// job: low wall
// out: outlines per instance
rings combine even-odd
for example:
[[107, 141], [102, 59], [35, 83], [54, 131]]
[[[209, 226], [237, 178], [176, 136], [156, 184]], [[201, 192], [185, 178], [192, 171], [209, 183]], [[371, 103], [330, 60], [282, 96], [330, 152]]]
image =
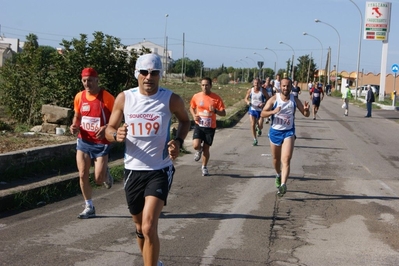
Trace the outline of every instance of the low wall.
[[0, 181], [9, 181], [15, 178], [12, 176], [19, 177], [25, 173], [33, 172], [32, 171], [31, 167], [39, 162], [43, 162], [41, 168], [46, 168], [46, 162], [54, 161], [57, 160], [74, 159], [76, 155], [76, 141], [66, 143], [40, 147], [32, 148], [18, 151], [0, 154]]

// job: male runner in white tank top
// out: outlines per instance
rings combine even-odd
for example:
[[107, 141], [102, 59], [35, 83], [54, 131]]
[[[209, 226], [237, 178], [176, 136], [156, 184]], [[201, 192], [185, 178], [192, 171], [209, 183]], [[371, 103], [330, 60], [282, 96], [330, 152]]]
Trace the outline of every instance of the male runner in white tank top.
[[[123, 91], [117, 96], [106, 132], [107, 139], [112, 142], [125, 142], [125, 157], [124, 188], [129, 209], [136, 227], [137, 242], [142, 253], [144, 265], [163, 265], [158, 260], [160, 249], [160, 242], [158, 236], [158, 220], [163, 207], [166, 203], [167, 198], [172, 182], [175, 169], [172, 162], [179, 155], [179, 151], [182, 146], [190, 127], [190, 120], [183, 101], [180, 96], [166, 89], [159, 87], [159, 81], [162, 74], [162, 65], [160, 57], [154, 54], [146, 54], [137, 58], [135, 76], [138, 80], [138, 87]], [[179, 122], [175, 140], [170, 140], [171, 115], [175, 115]], [[124, 125], [120, 125], [124, 119]]]

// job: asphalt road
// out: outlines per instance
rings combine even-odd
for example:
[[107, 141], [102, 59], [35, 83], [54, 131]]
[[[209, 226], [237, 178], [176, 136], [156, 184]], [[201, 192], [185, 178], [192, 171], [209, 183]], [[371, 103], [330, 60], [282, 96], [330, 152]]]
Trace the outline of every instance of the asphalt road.
[[[211, 149], [210, 177], [201, 177], [200, 163], [194, 162], [192, 154], [181, 157], [176, 161], [176, 172], [171, 192], [160, 219], [161, 259], [165, 265], [323, 265], [399, 265], [399, 240], [398, 236], [399, 220], [399, 160], [398, 115], [397, 111], [374, 110], [372, 118], [364, 118], [365, 110], [350, 105], [349, 117], [344, 117], [340, 100], [328, 96], [322, 103], [317, 119], [305, 118], [297, 111], [297, 136], [287, 194], [282, 198], [277, 198], [267, 133], [267, 124], [257, 147], [253, 147], [249, 126], [249, 120], [246, 115], [235, 127], [217, 131], [214, 144]], [[83, 210], [82, 196], [78, 196], [32, 210], [2, 218], [0, 222], [0, 265], [143, 265], [134, 235], [134, 226], [127, 209], [121, 182], [117, 183], [111, 190], [99, 189], [93, 193], [98, 218], [86, 220], [76, 219], [77, 214]], [[189, 135], [185, 145], [191, 150]], [[308, 99], [305, 93], [301, 99]]]

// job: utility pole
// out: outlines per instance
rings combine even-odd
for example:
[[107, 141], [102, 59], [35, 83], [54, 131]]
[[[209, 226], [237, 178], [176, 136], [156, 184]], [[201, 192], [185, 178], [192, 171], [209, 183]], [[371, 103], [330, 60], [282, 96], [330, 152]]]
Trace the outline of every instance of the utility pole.
[[183, 53], [182, 62], [182, 66], [181, 79], [183, 83], [184, 79], [184, 71], [183, 73], [184, 69], [184, 63], [185, 57], [184, 59], [185, 53], [185, 33], [183, 33]]

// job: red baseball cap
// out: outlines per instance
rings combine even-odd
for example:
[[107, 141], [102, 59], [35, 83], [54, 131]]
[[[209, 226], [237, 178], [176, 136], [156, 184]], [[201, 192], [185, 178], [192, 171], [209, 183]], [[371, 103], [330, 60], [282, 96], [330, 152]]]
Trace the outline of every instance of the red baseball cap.
[[81, 76], [83, 77], [85, 76], [98, 77], [98, 74], [94, 68], [84, 68], [82, 71]]

